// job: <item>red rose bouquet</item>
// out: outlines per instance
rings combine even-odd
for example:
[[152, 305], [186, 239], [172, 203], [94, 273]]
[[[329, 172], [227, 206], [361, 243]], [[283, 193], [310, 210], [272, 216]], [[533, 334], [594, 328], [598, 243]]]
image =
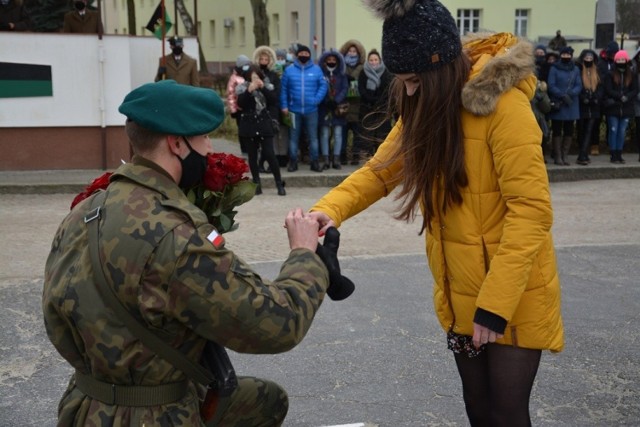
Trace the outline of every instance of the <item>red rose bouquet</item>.
[[[244, 174], [250, 170], [245, 160], [231, 154], [221, 153], [215, 153], [207, 156], [207, 167], [203, 183], [185, 190], [185, 194], [189, 200], [206, 214], [209, 221], [221, 234], [234, 230], [239, 226], [235, 222], [234, 218], [237, 213], [236, 207], [248, 201], [254, 196], [257, 185], [250, 181]], [[102, 189], [106, 189], [109, 184], [109, 178], [113, 173], [107, 172], [94, 180], [79, 194], [73, 200], [71, 208], [97, 191]]]
[[80, 193], [73, 199], [70, 209], [73, 209], [73, 207], [90, 196], [95, 192], [102, 189], [106, 189], [109, 184], [109, 179], [112, 174], [111, 172], [107, 172], [95, 179]]
[[209, 221], [220, 233], [224, 233], [235, 230], [238, 226], [235, 222], [234, 218], [237, 213], [236, 207], [248, 201], [254, 196], [257, 185], [250, 181], [244, 174], [250, 170], [245, 160], [231, 154], [221, 153], [215, 153], [207, 156], [207, 167], [203, 183], [192, 188], [185, 190], [188, 199], [203, 211], [207, 216]]

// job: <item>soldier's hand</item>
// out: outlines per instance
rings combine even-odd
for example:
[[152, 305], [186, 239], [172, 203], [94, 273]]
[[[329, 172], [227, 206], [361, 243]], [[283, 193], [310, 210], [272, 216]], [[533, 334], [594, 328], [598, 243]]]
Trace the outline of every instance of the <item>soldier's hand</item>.
[[319, 225], [317, 221], [309, 215], [304, 212], [301, 208], [297, 208], [290, 211], [285, 220], [285, 225], [289, 239], [289, 243], [291, 250], [301, 248], [305, 248], [315, 252], [318, 245], [317, 237], [318, 235]]
[[166, 67], [164, 67], [160, 66], [158, 69], [158, 76], [162, 77], [163, 76], [166, 74]]

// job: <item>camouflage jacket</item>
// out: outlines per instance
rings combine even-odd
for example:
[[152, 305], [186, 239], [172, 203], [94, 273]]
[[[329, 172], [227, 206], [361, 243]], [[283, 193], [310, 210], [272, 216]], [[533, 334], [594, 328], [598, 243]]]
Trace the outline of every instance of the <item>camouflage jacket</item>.
[[[133, 163], [121, 166], [112, 176], [100, 223], [100, 252], [108, 282], [132, 313], [190, 358], [197, 361], [207, 338], [239, 353], [278, 353], [291, 349], [303, 339], [324, 297], [329, 280], [327, 270], [318, 256], [307, 249], [292, 250], [274, 283], [265, 281], [237, 256], [216, 241], [216, 245], [206, 239], [215, 228], [207, 223], [204, 213], [188, 201], [181, 190], [167, 174], [155, 164], [138, 158]], [[90, 211], [91, 197], [75, 207], [64, 220], [56, 233], [46, 265], [43, 298], [43, 311], [47, 334], [58, 351], [75, 369], [108, 383], [151, 386], [184, 380], [184, 374], [143, 346], [105, 306], [94, 283], [88, 247], [87, 230], [82, 218]], [[59, 425], [111, 425], [115, 426], [150, 425], [199, 425], [198, 397], [194, 385], [183, 399], [167, 405], [148, 407], [111, 406], [92, 399], [76, 388], [73, 376], [59, 406]]]

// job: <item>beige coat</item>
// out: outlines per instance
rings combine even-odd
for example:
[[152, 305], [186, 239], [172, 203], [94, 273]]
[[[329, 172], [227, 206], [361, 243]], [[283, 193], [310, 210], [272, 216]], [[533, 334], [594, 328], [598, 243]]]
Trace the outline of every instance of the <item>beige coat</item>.
[[[196, 60], [183, 52], [179, 64], [174, 58], [173, 54], [169, 54], [164, 57], [165, 59], [166, 74], [164, 79], [172, 79], [181, 84], [195, 86], [199, 87], [200, 85]], [[155, 81], [163, 79], [161, 76], [156, 76]], [[162, 57], [159, 61], [159, 66], [162, 66]]]

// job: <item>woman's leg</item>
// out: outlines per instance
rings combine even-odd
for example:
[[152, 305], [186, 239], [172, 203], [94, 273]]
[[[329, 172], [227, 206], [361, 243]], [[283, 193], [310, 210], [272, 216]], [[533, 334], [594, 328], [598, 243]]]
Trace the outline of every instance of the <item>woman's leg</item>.
[[471, 358], [464, 354], [454, 354], [457, 367], [462, 382], [463, 392], [463, 397], [468, 418], [472, 426], [489, 426], [491, 421], [490, 391], [490, 387], [488, 371], [488, 362], [487, 353], [486, 351], [475, 357]]
[[617, 116], [609, 115], [607, 118], [607, 127], [608, 131], [607, 138], [608, 144], [610, 151], [610, 160], [613, 164], [618, 162], [617, 158], [616, 145], [618, 130], [618, 124], [619, 120]]
[[616, 144], [616, 148], [618, 157], [618, 161], [621, 163], [625, 163], [625, 160], [621, 157], [627, 130], [630, 118], [628, 117], [621, 117], [618, 127], [618, 132]]
[[552, 120], [552, 150], [553, 152], [554, 164], [559, 165], [563, 165], [561, 156], [562, 136], [562, 122], [558, 120]]
[[240, 137], [241, 142], [242, 141], [248, 157], [248, 162], [253, 181], [253, 182], [258, 183], [260, 182], [258, 162], [258, 151], [259, 145], [257, 141], [252, 138]]
[[497, 426], [526, 427], [531, 426], [529, 411], [529, 404], [530, 396], [541, 358], [541, 351], [496, 344], [489, 344], [486, 351], [488, 360], [488, 373], [490, 388], [489, 398], [491, 403], [491, 426]]
[[278, 162], [274, 151], [273, 144], [273, 137], [266, 137], [261, 140], [261, 149], [262, 155], [264, 159], [268, 164], [270, 168], [276, 182], [277, 183], [282, 181], [281, 176], [280, 170], [278, 166]]

